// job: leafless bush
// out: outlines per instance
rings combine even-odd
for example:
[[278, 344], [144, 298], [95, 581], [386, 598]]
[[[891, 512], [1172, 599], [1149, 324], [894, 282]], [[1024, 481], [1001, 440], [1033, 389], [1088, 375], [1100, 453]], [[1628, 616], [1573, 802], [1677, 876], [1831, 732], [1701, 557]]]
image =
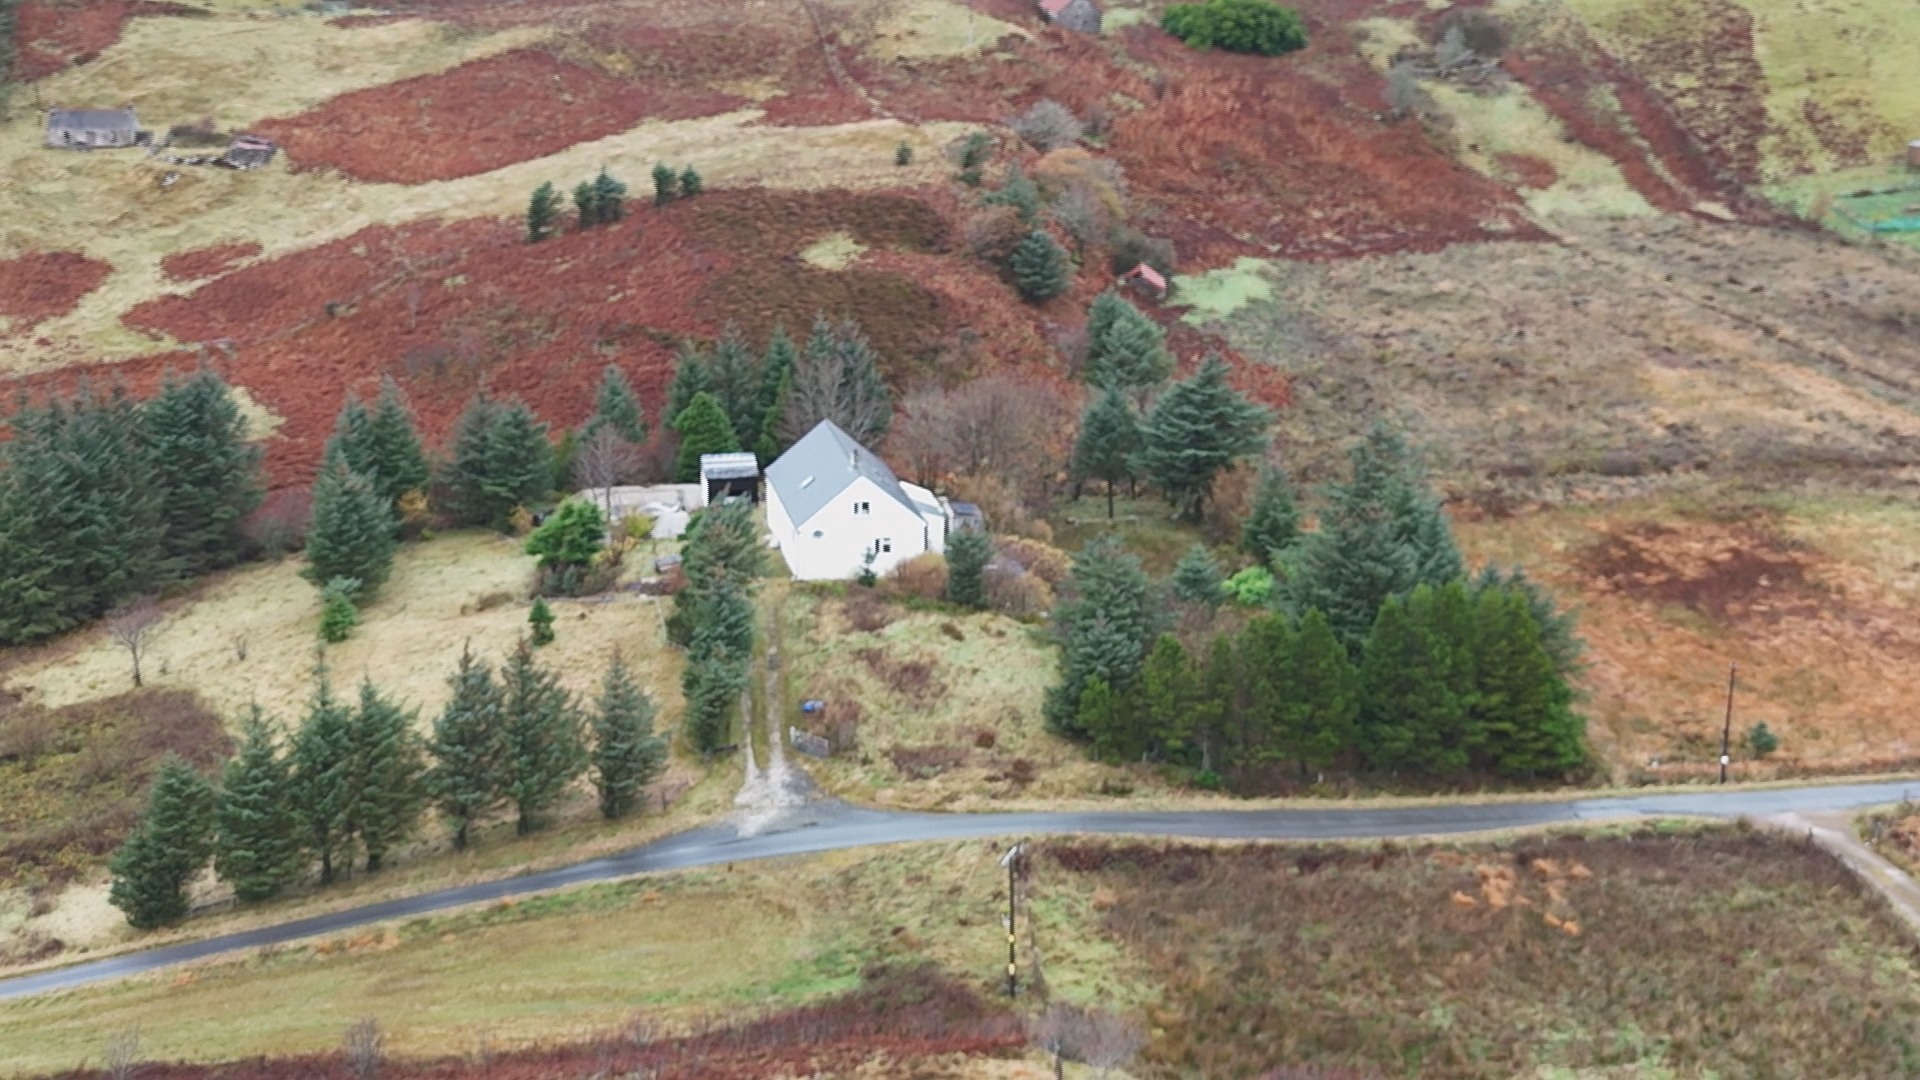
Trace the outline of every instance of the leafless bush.
[[895, 768], [902, 776], [916, 780], [928, 780], [964, 763], [967, 753], [963, 748], [946, 746], [911, 747], [896, 746], [889, 751], [889, 758]]
[[195, 122], [174, 125], [169, 128], [167, 139], [168, 145], [186, 148], [204, 148], [224, 145], [228, 140], [218, 129], [212, 117], [208, 116]]
[[1088, 139], [1103, 140], [1110, 134], [1114, 118], [1111, 109], [1101, 102], [1095, 102], [1087, 107], [1083, 121], [1084, 133]]
[[874, 589], [856, 587], [850, 589], [843, 608], [848, 624], [854, 631], [862, 633], [875, 633], [891, 624], [894, 619], [893, 610]]
[[859, 749], [859, 733], [864, 712], [858, 700], [849, 695], [841, 695], [830, 701], [826, 708], [823, 734], [828, 738], [835, 754], [842, 755], [852, 754]]
[[265, 557], [272, 559], [300, 549], [303, 545], [311, 514], [311, 487], [298, 487], [280, 490], [269, 495], [262, 507], [248, 518], [242, 529], [247, 541]]
[[1453, 13], [1442, 22], [1442, 43], [1451, 34], [1458, 30], [1461, 45], [1471, 57], [1488, 60], [1496, 59], [1502, 55], [1511, 43], [1511, 32], [1499, 16], [1485, 9]]
[[249, 651], [249, 637], [243, 633], [237, 633], [230, 636], [229, 643], [234, 653], [236, 662], [244, 663], [248, 659]]
[[1044, 98], [1009, 123], [1013, 130], [1031, 145], [1044, 152], [1078, 142], [1083, 134], [1083, 126], [1070, 110], [1056, 101]]
[[4, 717], [0, 717], [0, 761], [32, 762], [53, 750], [60, 728], [53, 713], [39, 708], [23, 707], [10, 710]]
[[1082, 251], [1110, 231], [1114, 223], [1113, 215], [1092, 187], [1086, 184], [1075, 184], [1068, 187], [1053, 203], [1054, 216], [1074, 239]]
[[1147, 1043], [1146, 1032], [1137, 1022], [1109, 1010], [1054, 1003], [1034, 1024], [1033, 1039], [1043, 1049], [1060, 1059], [1075, 1060], [1094, 1067], [1103, 1078], [1112, 1069], [1128, 1064]]
[[130, 660], [132, 681], [136, 689], [143, 686], [142, 659], [159, 633], [162, 615], [150, 596], [139, 596], [119, 607], [109, 618], [108, 627], [111, 638], [127, 652]]
[[1402, 60], [1390, 66], [1386, 74], [1385, 98], [1390, 108], [1390, 115], [1396, 119], [1422, 116], [1431, 108], [1431, 100], [1422, 85], [1420, 72], [1416, 64]]
[[1018, 211], [1011, 206], [993, 205], [981, 209], [969, 217], [962, 227], [962, 240], [966, 250], [972, 256], [988, 262], [999, 263], [1007, 260], [1030, 229], [1021, 221]]
[[344, 1037], [343, 1056], [356, 1080], [370, 1080], [377, 1075], [384, 1054], [384, 1040], [376, 1019], [367, 1016], [348, 1027]]
[[113, 1080], [127, 1080], [134, 1075], [139, 1059], [140, 1034], [136, 1028], [118, 1032], [109, 1037], [103, 1052], [103, 1063], [105, 1074]]
[[989, 609], [1017, 618], [1028, 618], [1040, 616], [1051, 610], [1055, 601], [1055, 594], [1045, 581], [1013, 564], [1005, 563], [988, 567], [983, 582]]
[[612, 517], [611, 488], [626, 482], [636, 474], [641, 460], [640, 452], [610, 425], [600, 427], [578, 447], [573, 469], [575, 482], [581, 489], [600, 492], [602, 514], [611, 522]]
[[1477, 59], [1475, 51], [1467, 44], [1464, 32], [1458, 24], [1446, 28], [1434, 50], [1434, 61], [1438, 68], [1445, 71]]
[[933, 553], [926, 553], [903, 561], [890, 571], [885, 581], [885, 588], [892, 596], [915, 597], [926, 600], [939, 600], [944, 598], [948, 577], [947, 563], [943, 556]]

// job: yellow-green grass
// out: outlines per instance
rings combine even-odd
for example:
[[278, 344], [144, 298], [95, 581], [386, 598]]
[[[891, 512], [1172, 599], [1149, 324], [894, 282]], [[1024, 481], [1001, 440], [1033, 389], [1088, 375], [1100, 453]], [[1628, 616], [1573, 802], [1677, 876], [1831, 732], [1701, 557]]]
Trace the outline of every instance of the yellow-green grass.
[[845, 232], [835, 232], [820, 238], [800, 252], [800, 258], [811, 265], [824, 270], [842, 270], [853, 264], [869, 249]]
[[[1801, 0], [1732, 0], [1753, 18], [1755, 55], [1765, 75], [1765, 85], [1750, 89], [1765, 98], [1768, 130], [1761, 143], [1763, 176], [1774, 181], [1849, 165], [1822, 145], [1809, 114], [1864, 144], [1869, 158], [1892, 162], [1910, 139], [1920, 138], [1920, 6], [1901, 0], [1852, 0], [1846, 3], [1810, 5]], [[1696, 11], [1685, 0], [1569, 0], [1569, 6], [1608, 40], [1651, 41], [1697, 26]], [[1687, 73], [1670, 73], [1666, 82], [1684, 88]]]
[[98, 1058], [103, 1041], [117, 1031], [139, 1029], [143, 1054], [154, 1059], [214, 1060], [334, 1049], [347, 1025], [363, 1017], [377, 1017], [396, 1055], [423, 1056], [577, 1039], [618, 1026], [638, 1011], [670, 1025], [701, 1015], [751, 1013], [819, 998], [856, 986], [863, 968], [877, 962], [933, 963], [989, 992], [1004, 971], [1004, 882], [995, 841], [830, 854], [809, 859], [733, 866], [604, 885], [355, 932], [309, 944], [13, 1003], [0, 1013], [0, 1060], [25, 1071], [51, 1070]]
[[1184, 318], [1189, 323], [1198, 324], [1230, 315], [1251, 302], [1270, 300], [1273, 294], [1271, 284], [1262, 273], [1263, 260], [1242, 256], [1231, 266], [1208, 271], [1198, 275], [1177, 275], [1173, 281], [1171, 304], [1193, 308]]
[[1031, 38], [1030, 34], [1022, 28], [975, 11], [965, 3], [952, 0], [891, 0], [874, 23], [871, 36], [865, 43], [866, 51], [882, 60], [927, 59], [975, 55], [992, 48], [1005, 37]]
[[1529, 207], [1539, 214], [1612, 218], [1652, 215], [1654, 210], [1624, 179], [1614, 161], [1568, 138], [1561, 124], [1522, 88], [1511, 87], [1495, 95], [1471, 93], [1437, 80], [1426, 85], [1427, 92], [1457, 126], [1460, 160], [1479, 173], [1504, 182], [1515, 180], [1499, 160], [1500, 155], [1528, 155], [1552, 164], [1558, 177], [1549, 188], [1522, 191]]
[[1205, 539], [1197, 527], [1177, 519], [1168, 502], [1152, 496], [1130, 497], [1122, 495], [1114, 500], [1114, 516], [1109, 520], [1105, 495], [1101, 492], [1060, 504], [1047, 519], [1054, 531], [1054, 545], [1071, 553], [1102, 536], [1115, 533], [1129, 552], [1139, 557], [1149, 573], [1160, 575], [1170, 572], [1180, 557]]

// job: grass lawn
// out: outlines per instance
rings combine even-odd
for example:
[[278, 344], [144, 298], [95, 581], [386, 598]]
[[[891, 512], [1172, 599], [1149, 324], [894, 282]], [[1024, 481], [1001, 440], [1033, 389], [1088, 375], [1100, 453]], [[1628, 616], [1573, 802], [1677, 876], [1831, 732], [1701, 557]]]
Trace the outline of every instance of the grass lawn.
[[1059, 504], [1047, 518], [1054, 531], [1054, 545], [1072, 554], [1094, 540], [1110, 532], [1118, 534], [1130, 552], [1140, 557], [1149, 574], [1166, 575], [1193, 544], [1205, 541], [1199, 528], [1177, 520], [1173, 510], [1163, 499], [1147, 494], [1143, 483], [1141, 497], [1130, 498], [1123, 495], [1115, 499], [1113, 520], [1109, 521], [1104, 493], [1090, 493], [1080, 499]]
[[851, 989], [873, 962], [930, 961], [989, 991], [1001, 974], [1005, 943], [996, 915], [1004, 908], [1004, 877], [998, 870], [999, 844], [977, 842], [828, 855], [802, 861], [744, 865], [603, 885], [374, 929], [261, 954], [8, 1005], [0, 1014], [0, 1059], [20, 1070], [50, 1070], [97, 1058], [112, 1033], [137, 1028], [149, 1058], [203, 1060], [333, 1050], [346, 1026], [362, 1017], [377, 1017], [395, 1054], [417, 1056], [467, 1053], [486, 1043], [499, 1050], [540, 1040], [575, 1040], [617, 1026], [639, 1010], [667, 1024], [705, 1015], [737, 1016], [817, 999]]

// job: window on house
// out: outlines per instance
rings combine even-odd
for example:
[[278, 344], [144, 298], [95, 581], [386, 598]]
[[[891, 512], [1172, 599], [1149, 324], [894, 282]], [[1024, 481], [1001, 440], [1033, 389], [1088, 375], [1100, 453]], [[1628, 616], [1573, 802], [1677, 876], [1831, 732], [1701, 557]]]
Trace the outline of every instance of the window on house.
[[892, 549], [891, 538], [880, 538], [875, 541], [874, 549], [876, 554], [881, 554], [890, 553]]
[[853, 503], [853, 513], [857, 516], [864, 516], [871, 514], [871, 506], [870, 502], [862, 501]]

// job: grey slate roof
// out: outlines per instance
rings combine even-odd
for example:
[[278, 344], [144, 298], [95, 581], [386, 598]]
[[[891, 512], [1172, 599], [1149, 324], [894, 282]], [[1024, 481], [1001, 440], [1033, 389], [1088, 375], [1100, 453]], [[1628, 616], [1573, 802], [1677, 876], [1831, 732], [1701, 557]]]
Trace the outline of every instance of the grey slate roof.
[[56, 108], [49, 111], [48, 124], [49, 128], [91, 130], [132, 130], [137, 128], [138, 124], [134, 111], [130, 108], [116, 109], [66, 109]]
[[702, 477], [710, 479], [738, 479], [758, 476], [760, 472], [755, 456], [748, 452], [732, 452], [701, 455], [700, 470]]
[[795, 528], [808, 521], [859, 478], [865, 476], [902, 505], [919, 513], [890, 468], [830, 420], [824, 420], [765, 469], [768, 483], [776, 491]]

